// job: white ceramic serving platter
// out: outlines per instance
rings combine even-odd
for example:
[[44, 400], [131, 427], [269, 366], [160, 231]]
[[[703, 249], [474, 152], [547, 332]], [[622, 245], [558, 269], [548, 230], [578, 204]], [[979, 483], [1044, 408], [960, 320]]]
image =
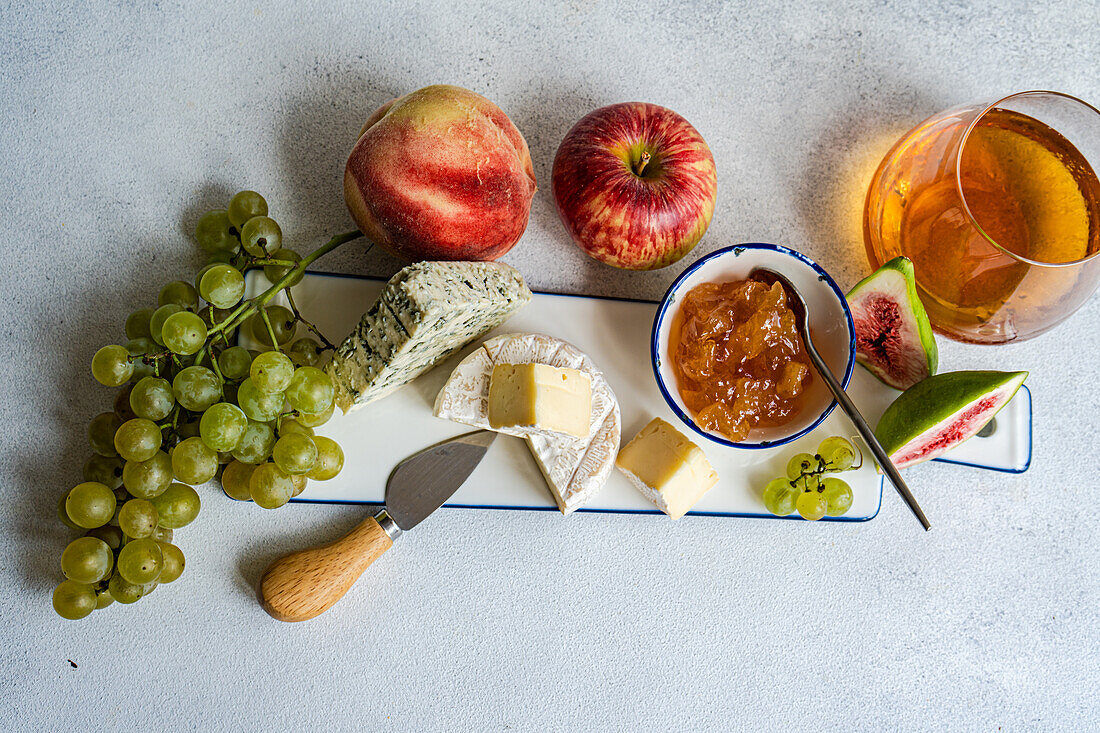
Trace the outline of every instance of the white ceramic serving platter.
[[[624, 443], [656, 416], [678, 424], [656, 386], [649, 356], [650, 332], [657, 304], [653, 302], [536, 293], [532, 301], [494, 333], [540, 332], [566, 340], [589, 354], [601, 367], [620, 402]], [[432, 408], [436, 394], [457, 362], [475, 348], [480, 340], [420, 378], [384, 398], [343, 416], [338, 414], [317, 432], [339, 441], [346, 455], [341, 475], [327, 482], [312, 481], [295, 502], [355, 503], [382, 504], [387, 477], [397, 461], [427, 446], [469, 431], [470, 427], [433, 417]], [[855, 435], [855, 431], [837, 409], [816, 430], [794, 442], [774, 449], [746, 451], [697, 440], [720, 475], [720, 481], [696, 506], [690, 514], [777, 518], [765, 511], [759, 493], [768, 480], [782, 474], [788, 458], [796, 452], [812, 452], [825, 435]], [[558, 511], [542, 476], [524, 441], [500, 434], [475, 472], [445, 506]], [[337, 344], [349, 332], [383, 289], [384, 280], [310, 273], [294, 289], [295, 302], [305, 317]], [[826, 521], [867, 521], [879, 513], [883, 481], [869, 463], [842, 476], [853, 487], [854, 504], [845, 516]], [[606, 486], [582, 511], [660, 514], [619, 472], [614, 470]], [[984, 441], [1002, 440], [1022, 449], [1016, 436], [1026, 436], [1026, 453], [1022, 466], [993, 463], [998, 470], [1023, 470], [1030, 456], [1030, 398], [1024, 391], [996, 418], [1002, 427]], [[895, 394], [860, 368], [856, 368], [848, 392], [873, 425]], [[988, 448], [963, 444], [950, 457], [972, 465], [990, 464]], [[261, 272], [249, 272], [247, 296], [253, 296], [268, 286]], [[242, 345], [256, 346], [242, 334]]]

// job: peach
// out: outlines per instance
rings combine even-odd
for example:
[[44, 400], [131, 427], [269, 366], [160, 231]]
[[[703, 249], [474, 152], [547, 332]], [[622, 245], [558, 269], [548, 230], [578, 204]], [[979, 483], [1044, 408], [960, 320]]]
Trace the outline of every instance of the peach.
[[507, 115], [487, 98], [460, 87], [436, 84], [387, 102], [369, 117], [348, 159], [344, 179], [345, 202], [361, 231], [372, 241], [408, 260], [493, 260], [507, 253], [525, 232], [536, 183], [527, 143]]

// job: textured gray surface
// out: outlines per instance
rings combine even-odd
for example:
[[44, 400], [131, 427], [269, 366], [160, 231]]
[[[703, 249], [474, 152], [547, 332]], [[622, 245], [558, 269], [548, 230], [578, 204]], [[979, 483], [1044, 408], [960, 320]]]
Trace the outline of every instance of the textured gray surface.
[[[443, 3], [158, 4], [144, 11], [113, 2], [0, 4], [0, 212], [4, 379], [0, 381], [0, 534], [6, 552], [0, 566], [0, 727], [7, 729], [195, 727], [200, 729], [547, 730], [870, 728], [891, 729], [1086, 729], [1100, 726], [1099, 517], [1093, 502], [1100, 305], [1095, 297], [1068, 325], [1031, 342], [994, 350], [943, 343], [942, 366], [1028, 368], [1036, 406], [1035, 463], [1022, 477], [930, 464], [908, 474], [935, 528], [926, 536], [893, 494], [871, 523], [854, 526], [700, 518], [673, 523], [649, 517], [445, 510], [405, 537], [332, 612], [306, 625], [281, 625], [262, 613], [251, 590], [265, 564], [280, 553], [340, 534], [364, 513], [354, 508], [299, 505], [268, 513], [205, 489], [203, 514], [178, 536], [189, 562], [186, 575], [135, 606], [113, 608], [80, 623], [62, 623], [49, 608], [65, 535], [54, 522], [55, 499], [79, 477], [86, 421], [110, 403], [85, 368], [94, 348], [120, 337], [124, 315], [201, 262], [185, 235], [200, 214], [243, 186], [263, 190], [292, 242], [306, 247], [350, 226], [339, 192], [343, 161], [363, 118], [393, 95], [435, 82], [459, 83], [487, 95], [509, 112], [530, 143], [540, 184], [527, 236], [508, 257], [538, 289], [657, 297], [684, 265], [649, 274], [617, 272], [584, 258], [565, 238], [547, 193], [552, 152], [573, 120], [600, 104], [636, 98], [665, 104], [689, 118], [711, 144], [720, 174], [717, 216], [698, 253], [744, 239], [786, 242], [812, 255], [848, 287], [866, 271], [858, 227], [863, 186], [893, 137], [926, 115], [955, 103], [1048, 87], [1100, 101], [1097, 3], [837, 2], [813, 8], [795, 4], [541, 2], [449, 6]], [[397, 263], [351, 246], [320, 263], [322, 269], [388, 275]]]

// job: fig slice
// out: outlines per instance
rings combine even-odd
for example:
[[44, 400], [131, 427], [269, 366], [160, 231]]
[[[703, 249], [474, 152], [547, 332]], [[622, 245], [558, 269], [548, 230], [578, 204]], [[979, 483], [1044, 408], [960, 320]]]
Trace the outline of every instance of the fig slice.
[[927, 314], [917, 294], [912, 261], [904, 257], [898, 257], [889, 261], [854, 287], [847, 296], [854, 323], [857, 348], [856, 359], [882, 382], [896, 389], [905, 390], [937, 372], [938, 350]]
[[928, 378], [902, 393], [884, 412], [875, 430], [876, 436], [896, 467], [900, 469], [938, 457], [979, 432], [1014, 395], [1027, 376], [1028, 372], [958, 371], [940, 374]]

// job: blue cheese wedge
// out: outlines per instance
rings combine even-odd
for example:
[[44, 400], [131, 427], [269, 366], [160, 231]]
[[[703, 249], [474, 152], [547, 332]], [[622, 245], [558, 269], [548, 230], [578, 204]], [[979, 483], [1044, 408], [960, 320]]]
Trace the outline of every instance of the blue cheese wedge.
[[[621, 420], [618, 402], [602, 372], [588, 356], [564, 341], [541, 334], [508, 334], [489, 339], [457, 366], [437, 396], [434, 411], [436, 416], [480, 428], [489, 429], [525, 438], [560, 510], [567, 515], [590, 500], [606, 482], [613, 466], [621, 435]], [[492, 426], [489, 418], [491, 381], [497, 364], [542, 364], [561, 369], [575, 370], [588, 376], [590, 383], [590, 398], [588, 428], [584, 436], [578, 437], [553, 431], [533, 431], [527, 426]]]
[[333, 379], [337, 404], [345, 413], [363, 406], [410, 382], [472, 341], [498, 326], [531, 299], [531, 293], [517, 270], [503, 263], [489, 262], [422, 262], [404, 268], [389, 281], [379, 298], [337, 350], [326, 370]]

